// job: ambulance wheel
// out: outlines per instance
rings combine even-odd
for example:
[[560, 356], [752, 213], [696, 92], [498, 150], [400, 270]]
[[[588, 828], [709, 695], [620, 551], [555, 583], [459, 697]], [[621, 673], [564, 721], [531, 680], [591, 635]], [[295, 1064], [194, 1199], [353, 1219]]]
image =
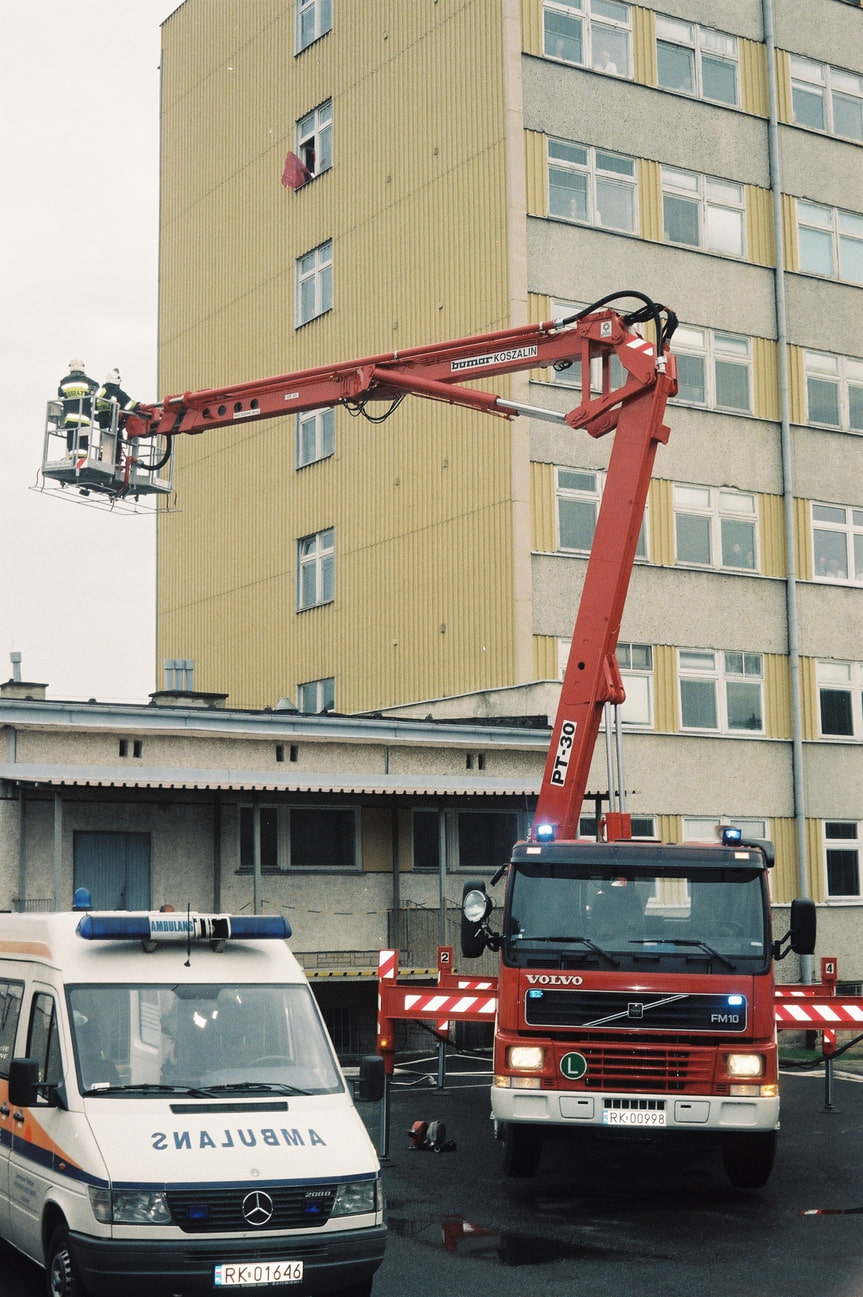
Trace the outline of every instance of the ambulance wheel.
[[57, 1227], [52, 1235], [47, 1255], [46, 1272], [48, 1297], [87, 1297], [87, 1292], [77, 1272], [70, 1248], [68, 1231], [65, 1224]]
[[542, 1147], [542, 1132], [534, 1126], [507, 1122], [504, 1126], [503, 1136], [504, 1152], [504, 1174], [510, 1178], [531, 1178], [535, 1173], [539, 1164]]
[[758, 1189], [764, 1187], [771, 1173], [777, 1148], [777, 1132], [751, 1132], [725, 1135], [722, 1140], [721, 1149], [724, 1166], [728, 1180], [733, 1187], [744, 1189]]

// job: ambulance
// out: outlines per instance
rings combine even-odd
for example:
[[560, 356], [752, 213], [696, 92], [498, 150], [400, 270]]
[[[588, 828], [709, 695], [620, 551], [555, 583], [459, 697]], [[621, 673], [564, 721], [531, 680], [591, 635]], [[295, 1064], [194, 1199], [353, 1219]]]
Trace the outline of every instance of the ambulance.
[[[289, 926], [282, 917], [171, 912], [92, 912], [87, 894], [76, 893], [74, 910], [64, 913], [0, 915], [0, 1237], [45, 1268], [50, 1297], [122, 1297], [244, 1293], [368, 1297], [384, 1254], [385, 1232], [379, 1163], [307, 981], [288, 946]], [[358, 1097], [381, 1099], [384, 1062], [374, 1057], [362, 1061]]]

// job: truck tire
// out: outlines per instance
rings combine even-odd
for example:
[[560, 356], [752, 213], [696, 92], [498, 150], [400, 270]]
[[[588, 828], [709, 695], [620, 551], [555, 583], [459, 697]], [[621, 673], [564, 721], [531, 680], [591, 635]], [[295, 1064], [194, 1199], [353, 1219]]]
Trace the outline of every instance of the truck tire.
[[79, 1276], [70, 1250], [67, 1226], [63, 1224], [56, 1227], [51, 1237], [46, 1257], [46, 1290], [49, 1297], [88, 1297], [88, 1293]]
[[504, 1126], [503, 1134], [504, 1154], [504, 1174], [510, 1178], [531, 1178], [535, 1173], [539, 1164], [542, 1148], [542, 1133], [536, 1126], [507, 1122]]
[[760, 1189], [767, 1183], [773, 1167], [777, 1145], [777, 1132], [771, 1131], [723, 1135], [721, 1146], [722, 1156], [727, 1178], [733, 1187], [745, 1189]]

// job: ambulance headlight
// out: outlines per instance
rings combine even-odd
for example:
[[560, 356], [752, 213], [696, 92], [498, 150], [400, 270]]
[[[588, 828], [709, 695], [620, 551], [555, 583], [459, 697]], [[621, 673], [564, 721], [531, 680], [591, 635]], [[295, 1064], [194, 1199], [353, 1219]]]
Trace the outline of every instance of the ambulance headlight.
[[128, 1224], [163, 1225], [171, 1223], [171, 1215], [164, 1192], [140, 1190], [114, 1190], [90, 1186], [89, 1191], [92, 1210], [97, 1220], [104, 1224]]
[[372, 1214], [382, 1210], [382, 1191], [379, 1177], [374, 1179], [344, 1183], [339, 1186], [332, 1208], [331, 1216], [342, 1216], [356, 1214]]

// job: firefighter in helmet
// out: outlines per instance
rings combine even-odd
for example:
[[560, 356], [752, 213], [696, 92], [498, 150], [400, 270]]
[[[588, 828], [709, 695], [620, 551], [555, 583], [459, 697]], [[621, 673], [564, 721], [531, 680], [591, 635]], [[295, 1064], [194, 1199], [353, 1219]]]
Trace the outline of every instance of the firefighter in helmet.
[[59, 382], [58, 395], [63, 403], [63, 426], [66, 432], [67, 451], [71, 452], [76, 447], [85, 453], [88, 445], [88, 436], [85, 430], [90, 428], [92, 417], [92, 395], [98, 385], [85, 371], [84, 361], [73, 358], [69, 363], [69, 373]]

